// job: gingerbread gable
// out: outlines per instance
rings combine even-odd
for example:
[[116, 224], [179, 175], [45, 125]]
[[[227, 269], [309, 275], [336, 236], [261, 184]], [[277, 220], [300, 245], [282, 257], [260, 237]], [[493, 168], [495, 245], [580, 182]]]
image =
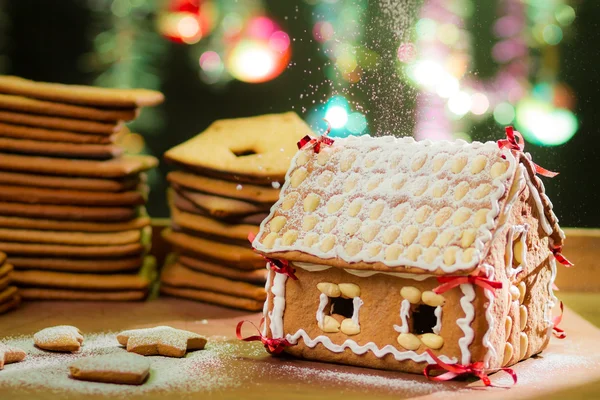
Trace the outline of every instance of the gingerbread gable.
[[348, 268], [435, 274], [470, 273], [478, 267], [486, 255], [495, 231], [503, 222], [503, 213], [518, 197], [515, 192], [523, 185], [523, 178], [534, 190], [543, 224], [555, 237], [555, 242], [561, 242], [563, 237], [541, 183], [535, 175], [530, 162], [525, 156], [516, 156], [509, 149], [500, 149], [496, 142], [479, 142], [415, 141], [411, 138], [361, 136], [338, 139], [330, 146], [323, 146], [318, 154], [310, 148], [298, 152], [292, 161], [280, 199], [273, 207], [268, 218], [263, 221], [260, 231], [253, 244], [256, 250], [269, 257]]

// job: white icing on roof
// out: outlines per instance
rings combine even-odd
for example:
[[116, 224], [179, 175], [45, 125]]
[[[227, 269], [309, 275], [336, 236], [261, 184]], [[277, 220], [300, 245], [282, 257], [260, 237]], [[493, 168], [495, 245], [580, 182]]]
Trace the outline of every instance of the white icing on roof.
[[470, 144], [463, 141], [415, 141], [411, 138], [361, 136], [335, 140], [333, 146], [324, 146], [318, 155], [311, 149], [298, 152], [292, 161], [279, 201], [272, 207], [270, 215], [262, 224], [253, 246], [263, 253], [301, 252], [325, 260], [337, 258], [347, 263], [381, 263], [389, 267], [406, 266], [431, 271], [439, 268], [446, 272], [471, 269], [479, 263], [485, 246], [491, 239], [501, 207], [500, 201], [508, 191], [518, 162], [510, 151], [498, 148], [496, 142]]

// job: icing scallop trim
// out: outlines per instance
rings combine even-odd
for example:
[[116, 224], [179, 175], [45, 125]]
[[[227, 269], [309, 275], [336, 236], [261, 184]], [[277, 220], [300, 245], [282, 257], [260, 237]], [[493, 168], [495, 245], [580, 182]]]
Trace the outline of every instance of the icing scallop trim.
[[[387, 345], [380, 348], [373, 342], [369, 342], [363, 345], [359, 345], [356, 341], [349, 339], [345, 340], [343, 344], [339, 345], [333, 343], [329, 337], [322, 335], [315, 337], [314, 339], [309, 336], [305, 330], [299, 329], [296, 333], [285, 335], [288, 342], [295, 345], [301, 337], [307, 347], [314, 348], [317, 344], [321, 344], [327, 349], [335, 353], [341, 353], [348, 347], [354, 354], [361, 355], [371, 351], [377, 358], [382, 358], [390, 353], [397, 361], [411, 360], [415, 362], [427, 362], [432, 365], [436, 363], [426, 352], [419, 354], [414, 351], [400, 351], [391, 345]], [[438, 357], [447, 364], [456, 364], [458, 360], [454, 357], [452, 358], [442, 355]]]

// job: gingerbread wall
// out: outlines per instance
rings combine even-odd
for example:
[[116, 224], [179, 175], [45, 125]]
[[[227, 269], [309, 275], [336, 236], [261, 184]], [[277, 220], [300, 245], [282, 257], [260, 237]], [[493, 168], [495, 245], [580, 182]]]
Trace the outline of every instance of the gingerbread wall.
[[[493, 350], [480, 355], [487, 361], [488, 368], [497, 368], [503, 366], [509, 366], [540, 352], [546, 347], [549, 339], [549, 319], [552, 311], [547, 309], [548, 301], [551, 296], [550, 289], [555, 260], [549, 250], [547, 233], [543, 230], [539, 221], [540, 215], [539, 208], [531, 194], [530, 188], [524, 181], [518, 194], [518, 199], [513, 204], [502, 227], [497, 231], [484, 263], [494, 267], [494, 279], [503, 283], [503, 288], [497, 291], [491, 305], [491, 312], [493, 324], [489, 337]], [[510, 271], [520, 267], [523, 270], [512, 277]], [[525, 251], [524, 260], [521, 254], [521, 245]], [[526, 236], [523, 241], [521, 235]]]
[[[378, 273], [368, 277], [359, 277], [338, 268], [332, 268], [312, 273], [298, 267], [296, 273], [298, 280], [287, 279], [285, 285], [285, 310], [283, 316], [283, 333], [293, 335], [302, 329], [312, 341], [321, 336], [330, 339], [333, 345], [342, 345], [348, 339], [356, 342], [358, 347], [363, 346], [360, 355], [347, 348], [340, 352], [334, 352], [328, 349], [321, 343], [316, 344], [311, 348], [301, 336], [295, 346], [287, 348], [287, 352], [296, 356], [316, 360], [418, 373], [422, 373], [425, 363], [427, 345], [422, 343], [413, 351], [408, 351], [398, 343], [399, 332], [394, 329], [394, 325], [402, 325], [400, 314], [401, 303], [404, 299], [401, 295], [401, 288], [406, 287], [416, 288], [421, 294], [439, 285], [435, 277], [419, 281]], [[316, 315], [319, 308], [321, 292], [317, 287], [320, 282], [357, 284], [360, 288], [360, 297], [363, 303], [359, 311], [360, 333], [353, 335], [347, 335], [341, 332], [333, 333], [325, 333], [318, 325]], [[455, 288], [443, 294], [445, 301], [442, 310], [440, 336], [443, 340], [443, 345], [438, 349], [432, 349], [435, 355], [448, 357], [455, 362], [462, 363], [464, 354], [459, 345], [459, 339], [466, 335], [456, 321], [466, 316], [459, 301], [465, 296], [460, 288]], [[469, 328], [485, 326], [485, 318], [483, 292], [480, 288], [474, 288], [473, 317], [471, 324], [466, 324]], [[396, 354], [389, 354], [378, 357], [371, 351], [365, 351], [364, 346], [371, 342], [379, 349], [390, 346], [396, 349]], [[273, 311], [274, 295], [270, 289], [267, 302], [268, 314]], [[266, 333], [271, 336], [271, 319], [268, 315], [266, 319]], [[474, 341], [468, 348], [470, 354], [477, 346]], [[420, 356], [419, 362], [411, 361], [412, 356]], [[274, 279], [275, 273], [271, 273], [270, 282]], [[398, 361], [394, 356], [407, 359]], [[478, 334], [474, 329], [473, 333], [476, 338]]]

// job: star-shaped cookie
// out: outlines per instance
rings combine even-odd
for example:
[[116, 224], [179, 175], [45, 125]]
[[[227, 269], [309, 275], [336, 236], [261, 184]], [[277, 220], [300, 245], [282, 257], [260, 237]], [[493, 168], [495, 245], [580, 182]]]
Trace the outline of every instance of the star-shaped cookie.
[[205, 337], [190, 331], [181, 330], [166, 326], [160, 326], [152, 328], [132, 330], [124, 331], [117, 335], [117, 340], [122, 346], [126, 346], [128, 352], [132, 352], [146, 356], [155, 355], [160, 355], [170, 357], [184, 357], [187, 351], [200, 350], [205, 347], [207, 340]]
[[78, 328], [71, 326], [57, 326], [46, 328], [36, 333], [33, 338], [36, 346], [44, 350], [60, 352], [74, 352], [79, 350], [84, 340]]
[[18, 348], [8, 346], [0, 342], [0, 370], [2, 370], [5, 364], [8, 364], [22, 361], [26, 356], [26, 352]]

